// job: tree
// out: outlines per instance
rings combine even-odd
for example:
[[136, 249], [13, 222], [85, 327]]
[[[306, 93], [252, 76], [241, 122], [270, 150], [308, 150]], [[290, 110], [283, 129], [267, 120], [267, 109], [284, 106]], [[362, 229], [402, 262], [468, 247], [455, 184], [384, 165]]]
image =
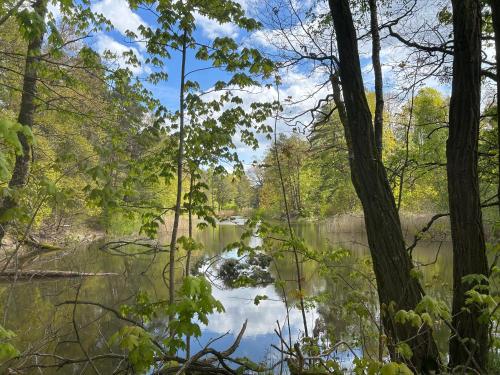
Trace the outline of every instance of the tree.
[[329, 0], [336, 36], [339, 59], [339, 71], [345, 107], [345, 125], [347, 142], [351, 152], [351, 175], [354, 186], [363, 206], [367, 235], [374, 266], [385, 332], [390, 339], [389, 350], [393, 359], [401, 360], [395, 350], [397, 344], [401, 339], [411, 347], [412, 355], [410, 359], [406, 359], [414, 370], [420, 373], [430, 366], [435, 368], [440, 363], [439, 354], [430, 327], [425, 327], [419, 332], [414, 326], [395, 321], [392, 310], [414, 310], [422, 298], [422, 288], [417, 280], [411, 275], [412, 263], [407, 253], [400, 222], [393, 195], [383, 165], [377, 157], [372, 119], [363, 84], [355, 29], [348, 0]]
[[253, 191], [252, 198], [249, 205], [253, 208], [258, 208], [261, 206], [260, 199], [261, 192], [264, 184], [264, 173], [263, 168], [257, 165], [252, 165], [251, 169], [248, 169], [246, 174], [252, 187]]
[[9, 0], [6, 0], [2, 6], [0, 10], [0, 26], [9, 20], [9, 18], [15, 15], [18, 11], [25, 1], [26, 0], [17, 0], [13, 1]]
[[[316, 212], [320, 211], [325, 216], [352, 212], [359, 209], [358, 199], [352, 185], [349, 170], [349, 157], [342, 123], [337, 111], [327, 118], [318, 120], [313, 127], [310, 138], [311, 146], [311, 154], [307, 164], [310, 170], [312, 184], [310, 191], [304, 190], [307, 202], [314, 207]], [[310, 207], [306, 207], [307, 212], [312, 209]], [[324, 112], [328, 112], [325, 107]]]
[[[115, 111], [102, 110], [110, 102], [107, 89], [102, 88], [112, 80], [113, 72], [106, 70], [101, 60], [90, 48], [83, 46], [75, 46], [76, 42], [100, 27], [101, 19], [93, 14], [86, 3], [77, 4], [72, 2], [61, 4], [61, 22], [57, 24], [52, 13], [48, 11], [48, 1], [33, 1], [32, 6], [20, 7], [18, 1], [13, 6], [11, 15], [2, 25], [2, 34], [16, 35], [17, 43], [3, 43], [0, 85], [11, 93], [6, 101], [11, 109], [17, 111], [17, 121], [8, 113], [2, 113], [0, 120], [10, 123], [16, 129], [15, 141], [9, 152], [14, 155], [12, 164], [4, 162], [2, 180], [8, 181], [7, 187], [3, 189], [0, 205], [0, 241], [4, 236], [8, 227], [25, 219], [31, 215], [34, 220], [41, 207], [47, 202], [38, 195], [32, 196], [24, 190], [39, 185], [55, 184], [53, 180], [46, 178], [44, 182], [37, 178], [44, 173], [33, 175], [33, 167], [36, 158], [35, 152], [38, 148], [33, 140], [39, 132], [41, 119], [59, 122], [63, 119], [74, 118], [91, 122], [97, 117], [109, 119]], [[39, 199], [38, 208], [29, 213], [24, 204], [27, 197]], [[96, 96], [89, 95], [90, 84], [96, 85]], [[28, 184], [29, 180], [35, 180], [37, 184]], [[59, 116], [51, 117], [56, 112]]]
[[[492, 19], [494, 33], [496, 54], [496, 66], [500, 66], [500, 0], [490, 0], [489, 2], [491, 7]], [[500, 85], [497, 83], [500, 82], [500, 71], [497, 67], [497, 72], [496, 78], [497, 84], [497, 119], [498, 117], [498, 100], [500, 93]], [[498, 179], [497, 196], [500, 197], [500, 152], [498, 152]], [[497, 135], [497, 144], [500, 148], [500, 130]], [[500, 205], [498, 206], [499, 210], [500, 210]]]
[[450, 217], [453, 246], [453, 282], [452, 331], [449, 350], [450, 356], [449, 368], [460, 366], [470, 367], [484, 374], [487, 361], [488, 345], [488, 325], [480, 320], [481, 306], [466, 305], [467, 292], [477, 284], [477, 278], [472, 282], [466, 279], [472, 275], [487, 278], [488, 269], [482, 220], [478, 175], [478, 145], [480, 114], [481, 82], [481, 2], [477, 0], [452, 0], [453, 16], [454, 50], [452, 91], [450, 106], [449, 135], [446, 152]]
[[236, 191], [234, 200], [237, 207], [240, 211], [246, 208], [249, 208], [253, 197], [253, 190], [249, 179], [245, 173], [243, 176], [237, 177], [236, 184]]
[[260, 200], [261, 206], [274, 211], [282, 216], [286, 213], [281, 198], [281, 192], [280, 181], [275, 154], [277, 149], [281, 163], [281, 167], [283, 174], [283, 181], [289, 207], [289, 213], [293, 216], [305, 216], [304, 207], [304, 197], [306, 194], [303, 189], [304, 181], [305, 161], [307, 158], [307, 152], [308, 144], [306, 140], [295, 134], [289, 137], [280, 134], [276, 144], [272, 145], [266, 154], [262, 166], [264, 167], [263, 176], [263, 184], [260, 190]]
[[375, 82], [375, 94], [376, 98], [374, 120], [374, 133], [377, 150], [377, 157], [381, 159], [382, 157], [383, 143], [383, 123], [384, 109], [383, 86], [382, 68], [380, 58], [380, 39], [378, 17], [378, 13], [377, 0], [368, 0], [368, 2], [370, 13], [370, 29], [372, 41], [372, 61], [374, 70]]
[[[46, 29], [45, 22], [45, 18], [47, 11], [47, 0], [38, 0], [34, 3], [33, 10], [33, 25], [29, 31], [29, 38], [25, 66], [21, 102], [18, 119], [18, 123], [25, 127], [17, 133], [19, 141], [22, 147], [20, 151], [16, 156], [14, 168], [8, 185], [10, 190], [18, 189], [25, 186], [28, 178], [31, 158], [31, 149], [29, 136], [33, 127], [34, 121], [38, 69], [39, 58], [41, 51]], [[6, 217], [9, 211], [13, 210], [17, 205], [17, 200], [11, 190], [3, 199], [0, 208], [0, 218], [3, 222], [0, 226], [0, 245], [10, 221]]]
[[405, 103], [400, 112], [392, 115], [391, 121], [397, 143], [396, 148], [386, 158], [387, 165], [393, 173], [393, 183], [396, 195], [401, 203], [400, 208], [410, 212], [432, 212], [436, 210], [447, 210], [447, 191], [441, 187], [446, 177], [445, 168], [446, 164], [445, 147], [448, 125], [448, 100], [435, 89], [423, 87]]
[[[179, 224], [183, 199], [183, 171], [186, 158], [186, 136], [190, 135], [191, 150], [190, 155], [190, 162], [207, 160], [211, 150], [216, 156], [227, 156], [239, 166], [241, 166], [235, 154], [230, 152], [230, 148], [233, 144], [232, 138], [239, 126], [243, 128], [241, 132], [245, 142], [255, 144], [256, 140], [249, 129], [253, 126], [252, 119], [257, 124], [261, 124], [266, 117], [266, 111], [256, 104], [249, 115], [239, 106], [243, 101], [231, 92], [231, 88], [244, 88], [258, 83], [250, 76], [259, 74], [268, 75], [272, 70], [273, 64], [256, 50], [248, 48], [239, 49], [238, 45], [232, 38], [226, 37], [216, 38], [208, 44], [197, 41], [195, 14], [199, 14], [221, 23], [232, 23], [247, 31], [256, 30], [260, 25], [256, 20], [246, 17], [241, 5], [231, 0], [214, 0], [205, 2], [193, 1], [171, 1], [159, 2], [154, 5], [157, 24], [156, 28], [140, 26], [140, 32], [146, 41], [148, 53], [152, 56], [148, 60], [157, 70], [150, 75], [150, 79], [157, 83], [165, 79], [167, 75], [163, 69], [166, 60], [175, 54], [180, 54], [180, 66], [179, 105], [177, 110], [172, 113], [162, 106], [156, 115], [162, 124], [175, 132], [176, 146], [173, 150], [175, 163], [174, 169], [176, 177], [176, 197], [174, 209], [174, 219], [170, 243], [169, 266], [169, 304], [173, 305], [175, 298], [175, 267]], [[203, 71], [209, 69], [219, 69], [226, 72], [230, 78], [228, 82], [222, 81], [212, 82], [213, 86], [203, 90], [198, 82], [188, 78], [188, 74]], [[195, 60], [201, 63], [209, 61], [210, 65], [203, 69], [194, 68], [191, 72], [187, 63], [188, 54], [192, 54]], [[220, 94], [214, 99], [205, 101], [203, 97], [209, 92]], [[135, 8], [142, 4], [149, 8], [151, 1], [131, 2]], [[223, 110], [228, 103], [237, 104], [232, 108]], [[133, 37], [138, 37], [132, 33], [128, 34]], [[205, 143], [214, 148], [205, 147]], [[168, 178], [172, 177], [169, 172]]]
[[218, 207], [217, 207], [219, 212], [229, 203], [234, 199], [235, 193], [234, 185], [231, 182], [231, 178], [228, 174], [216, 173], [213, 177], [214, 180], [212, 189], [213, 187], [216, 202]]

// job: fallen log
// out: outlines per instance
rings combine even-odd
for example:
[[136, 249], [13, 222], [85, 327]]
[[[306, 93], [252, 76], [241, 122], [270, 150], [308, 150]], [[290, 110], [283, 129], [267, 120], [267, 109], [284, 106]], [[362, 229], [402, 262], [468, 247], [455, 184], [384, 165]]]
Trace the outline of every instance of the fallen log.
[[32, 250], [27, 251], [23, 251], [19, 248], [17, 246], [13, 252], [7, 252], [6, 256], [0, 261], [0, 269], [6, 268], [10, 265], [12, 260], [15, 259], [19, 266], [22, 266], [32, 260], [39, 256], [40, 256], [54, 252], [64, 251], [64, 248], [49, 244], [45, 243], [41, 243], [30, 238], [20, 241]]
[[12, 279], [25, 280], [45, 278], [72, 278], [81, 277], [104, 276], [115, 276], [119, 274], [115, 273], [93, 273], [73, 271], [46, 270], [45, 270], [6, 270], [0, 272], [0, 279]]
[[59, 251], [64, 250], [62, 247], [55, 245], [47, 243], [39, 242], [39, 241], [32, 238], [27, 238], [22, 241], [22, 242], [27, 245], [31, 247], [39, 249], [47, 252], [54, 251]]

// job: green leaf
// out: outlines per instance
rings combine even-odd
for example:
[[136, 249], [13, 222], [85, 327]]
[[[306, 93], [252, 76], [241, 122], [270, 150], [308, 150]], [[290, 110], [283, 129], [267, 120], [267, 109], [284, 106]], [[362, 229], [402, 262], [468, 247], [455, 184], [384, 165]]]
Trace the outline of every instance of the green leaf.
[[410, 347], [407, 343], [403, 342], [401, 342], [396, 345], [396, 352], [402, 357], [407, 360], [411, 359], [413, 355], [413, 353]]
[[382, 367], [380, 371], [380, 375], [413, 375], [413, 372], [404, 364], [403, 364], [392, 362], [388, 363], [383, 366]]

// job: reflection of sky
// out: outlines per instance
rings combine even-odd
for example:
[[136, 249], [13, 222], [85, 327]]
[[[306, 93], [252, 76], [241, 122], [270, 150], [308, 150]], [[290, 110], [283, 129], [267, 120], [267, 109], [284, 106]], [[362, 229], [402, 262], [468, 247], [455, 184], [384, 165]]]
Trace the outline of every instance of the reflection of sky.
[[[277, 327], [277, 320], [288, 342], [288, 336], [287, 317], [286, 308], [274, 285], [238, 288], [234, 289], [213, 287], [212, 295], [224, 305], [225, 313], [217, 313], [210, 316], [208, 326], [203, 329], [203, 335], [199, 341], [202, 348], [211, 339], [230, 332], [230, 334], [224, 337], [213, 346], [222, 350], [230, 346], [239, 332], [244, 322], [248, 320], [246, 331], [239, 348], [234, 356], [246, 356], [256, 361], [264, 360], [271, 348], [271, 344], [279, 345], [279, 340], [274, 331]], [[298, 309], [292, 308], [289, 314], [289, 323], [293, 342], [297, 341], [303, 332], [303, 326], [302, 315]], [[307, 315], [308, 324], [311, 330], [318, 315], [316, 311], [309, 311]], [[262, 245], [262, 239], [255, 235], [250, 237], [249, 246], [254, 248]], [[236, 249], [223, 254], [223, 258], [237, 258]], [[265, 295], [269, 299], [260, 301], [259, 305], [254, 305], [254, 298], [259, 295]]]
[[[226, 309], [225, 313], [211, 315], [208, 327], [202, 327], [202, 337], [192, 341], [192, 351], [196, 352], [205, 346], [210, 340], [230, 332], [212, 345], [215, 349], [222, 350], [226, 349], [233, 343], [245, 320], [248, 319], [247, 328], [239, 347], [232, 357], [247, 357], [256, 362], [267, 360], [267, 364], [277, 361], [279, 357], [279, 352], [271, 347], [271, 343], [279, 347], [279, 339], [274, 331], [277, 327], [276, 321], [278, 320], [286, 341], [288, 341], [286, 321], [286, 309], [281, 297], [277, 292], [274, 285], [269, 285], [265, 287], [251, 287], [232, 289], [213, 287], [213, 296], [220, 301]], [[355, 256], [366, 256], [368, 251], [365, 245], [366, 239], [363, 232], [349, 232], [344, 233], [337, 229], [333, 230], [326, 224], [302, 224], [298, 229], [300, 235], [307, 239], [309, 245], [318, 248], [344, 245], [351, 249]], [[303, 332], [302, 316], [299, 310], [295, 308], [290, 311], [290, 325], [292, 336], [292, 342], [297, 342]], [[342, 367], [348, 370], [352, 369], [354, 354], [342, 345], [336, 354], [336, 358]], [[432, 245], [422, 242], [419, 249], [424, 259], [434, 258], [436, 250]], [[313, 329], [315, 320], [320, 315], [314, 310], [307, 313], [307, 319], [309, 331]], [[259, 247], [263, 241], [257, 236], [250, 236], [248, 243], [250, 247]], [[224, 258], [238, 258], [236, 249], [220, 254]], [[222, 222], [222, 226], [243, 225], [238, 217], [234, 220]], [[254, 298], [258, 295], [268, 295], [268, 300], [262, 300], [257, 307], [254, 303]], [[357, 356], [362, 356], [361, 348], [352, 348]], [[228, 242], [218, 244], [219, 248], [234, 240], [227, 238]]]
[[[227, 312], [220, 314], [211, 315], [208, 327], [202, 327], [202, 336], [198, 342], [192, 341], [193, 352], [202, 348], [211, 339], [230, 333], [212, 345], [216, 349], [222, 350], [226, 349], [233, 343], [245, 320], [248, 319], [247, 329], [239, 347], [233, 357], [245, 356], [256, 362], [268, 359], [271, 354], [275, 361], [279, 356], [278, 351], [271, 348], [271, 343], [279, 347], [279, 340], [274, 331], [277, 327], [276, 321], [278, 320], [287, 342], [286, 309], [281, 297], [277, 292], [274, 285], [269, 285], [265, 287], [250, 287], [233, 289], [219, 288], [213, 287], [213, 296], [222, 302]], [[356, 227], [344, 233], [336, 227], [330, 228], [329, 223], [321, 224], [302, 224], [298, 229], [299, 234], [307, 239], [309, 245], [318, 248], [343, 245], [352, 250], [355, 256], [366, 256], [368, 252], [364, 233], [353, 231]], [[302, 316], [299, 310], [295, 308], [290, 311], [290, 323], [292, 335], [292, 342], [296, 342], [300, 337], [303, 330]], [[339, 347], [336, 357], [342, 368], [351, 369], [354, 356], [346, 347]], [[435, 244], [422, 242], [418, 251], [424, 261], [433, 260], [436, 252]], [[309, 311], [307, 317], [309, 331], [313, 330], [315, 319], [320, 315], [315, 311]], [[262, 241], [258, 236], [250, 236], [248, 244], [252, 247], [257, 247], [261, 245]], [[236, 250], [231, 250], [220, 255], [224, 258], [238, 258]], [[223, 222], [222, 226], [242, 225], [243, 223], [237, 219]], [[258, 295], [267, 295], [269, 300], [262, 300], [257, 307], [254, 303], [254, 298]], [[353, 348], [356, 355], [362, 356], [361, 348]], [[233, 240], [226, 243], [218, 244], [220, 248]], [[359, 218], [360, 226], [362, 229], [362, 220]], [[442, 251], [445, 255], [450, 252]]]
[[[278, 328], [277, 320], [281, 328], [284, 339], [288, 342], [288, 327], [286, 307], [280, 295], [276, 291], [275, 286], [272, 284], [267, 286], [237, 288], [235, 289], [225, 288], [221, 285], [216, 285], [213, 289], [212, 295], [223, 304], [226, 312], [210, 315], [208, 326], [202, 327], [202, 336], [197, 340], [192, 340], [192, 348], [193, 352], [203, 349], [209, 341], [223, 336], [209, 346], [217, 350], [224, 350], [232, 345], [246, 319], [248, 321], [246, 330], [240, 344], [233, 357], [246, 357], [256, 362], [265, 361], [267, 365], [280, 360], [280, 353], [271, 347], [271, 343], [280, 347], [280, 341], [274, 330]], [[300, 310], [296, 308], [292, 308], [289, 313], [289, 321], [292, 342], [297, 342], [303, 334], [303, 322]], [[351, 368], [354, 355], [340, 347], [336, 356], [342, 368]], [[314, 328], [314, 324], [319, 315], [315, 309], [306, 313], [309, 332]], [[240, 217], [234, 217], [229, 220], [223, 221], [218, 225], [243, 225], [245, 220]], [[249, 238], [248, 246], [256, 248], [262, 245], [262, 240], [258, 235], [254, 235]], [[221, 254], [223, 259], [238, 258], [236, 249]], [[259, 305], [254, 305], [254, 298], [259, 295], [266, 295], [269, 299], [260, 301]], [[361, 354], [360, 349], [355, 349], [357, 356]]]
[[[216, 299], [220, 300], [226, 309], [225, 313], [213, 315], [209, 323], [208, 329], [218, 333], [224, 333], [228, 331], [239, 331], [245, 319], [248, 319], [248, 325], [245, 337], [252, 337], [264, 334], [273, 333], [276, 326], [277, 319], [283, 327], [286, 317], [286, 309], [280, 297], [277, 293], [273, 285], [259, 288], [241, 288], [229, 290], [214, 289], [213, 294]], [[297, 335], [302, 328], [302, 318], [300, 312], [296, 309], [290, 310], [290, 323], [292, 331], [292, 335]], [[261, 301], [259, 305], [255, 305], [253, 301], [257, 295], [268, 295], [268, 300]], [[308, 320], [313, 323], [317, 313], [310, 312]]]
[[[279, 321], [286, 340], [288, 341], [286, 317], [286, 308], [272, 285], [260, 288], [241, 288], [229, 290], [214, 289], [213, 293], [214, 297], [221, 301], [226, 309], [225, 313], [211, 315], [209, 325], [203, 329], [203, 334], [199, 341], [201, 345], [193, 344], [194, 349], [201, 349], [209, 340], [230, 332], [230, 334], [217, 341], [212, 347], [222, 350], [226, 349], [233, 343], [245, 320], [248, 320], [247, 327], [239, 348], [235, 353], [234, 357], [244, 356], [256, 361], [263, 361], [269, 354], [272, 343], [279, 347], [279, 340], [273, 329], [277, 329], [277, 321]], [[303, 332], [302, 318], [299, 310], [294, 308], [290, 312], [290, 327], [292, 335], [292, 341], [296, 341]], [[258, 295], [266, 295], [270, 298], [261, 302], [258, 306], [254, 304], [253, 299]], [[308, 313], [308, 324], [312, 325], [317, 315], [316, 310]], [[278, 354], [274, 349], [273, 356]]]
[[[244, 338], [242, 339], [241, 344], [232, 356], [233, 358], [246, 357], [251, 359], [257, 362], [262, 361], [266, 358], [269, 353], [271, 344], [279, 345], [279, 340], [273, 332], [268, 334], [258, 335], [251, 337], [245, 334]], [[203, 332], [203, 336], [197, 341], [192, 341], [192, 347], [194, 352], [200, 350], [212, 339], [219, 337], [221, 334], [208, 329]], [[237, 333], [233, 334], [227, 335], [210, 345], [215, 349], [221, 351], [225, 350], [232, 345], [236, 338]], [[251, 328], [247, 328], [247, 332]]]

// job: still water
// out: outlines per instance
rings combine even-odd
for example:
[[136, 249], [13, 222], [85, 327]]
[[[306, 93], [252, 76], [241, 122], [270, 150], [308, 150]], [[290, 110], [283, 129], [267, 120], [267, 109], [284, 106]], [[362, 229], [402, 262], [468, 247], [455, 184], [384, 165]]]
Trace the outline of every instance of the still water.
[[[161, 275], [168, 258], [166, 253], [139, 256], [113, 255], [101, 250], [102, 240], [87, 246], [77, 246], [62, 254], [47, 257], [38, 267], [47, 269], [76, 270], [83, 272], [115, 272], [117, 276], [39, 281], [19, 281], [15, 284], [0, 283], [2, 324], [17, 334], [14, 344], [27, 359], [10, 365], [23, 369], [28, 373], [93, 373], [93, 369], [76, 363], [59, 369], [50, 367], [40, 369], [39, 365], [54, 363], [54, 355], [75, 359], [84, 357], [82, 347], [90, 356], [110, 352], [109, 339], [122, 325], [104, 306], [119, 310], [121, 305], [132, 304], [139, 290], [148, 293], [152, 299], [167, 299], [168, 292]], [[279, 340], [274, 330], [279, 326], [285, 330], [287, 311], [283, 301], [284, 290], [291, 306], [297, 302], [293, 292], [296, 288], [295, 264], [291, 256], [278, 261], [276, 266], [269, 269], [272, 276], [285, 281], [285, 288], [279, 289], [273, 284], [256, 287], [228, 288], [215, 279], [215, 269], [201, 268], [213, 282], [213, 294], [224, 306], [226, 312], [212, 315], [208, 326], [203, 326], [203, 336], [192, 340], [192, 353], [202, 349], [209, 340], [222, 336], [211, 347], [222, 350], [230, 346], [246, 319], [248, 324], [244, 337], [233, 357], [247, 357], [256, 362], [275, 363], [280, 355], [270, 344], [279, 345]], [[305, 295], [314, 296], [329, 291], [328, 295], [306, 312], [310, 332], [319, 321], [324, 321], [330, 334], [338, 338], [349, 339], [359, 327], [356, 317], [342, 315], [343, 305], [352, 302], [357, 287], [349, 284], [349, 273], [344, 273], [346, 284], [333, 281], [319, 271], [319, 266], [312, 261], [304, 261], [301, 265]], [[321, 249], [342, 247], [350, 250], [354, 259], [360, 260], [369, 256], [361, 218], [352, 218], [345, 222], [333, 221], [295, 224], [295, 232], [312, 248]], [[415, 261], [429, 265], [422, 268], [424, 283], [428, 292], [448, 301], [451, 278], [451, 245], [444, 233], [433, 238], [420, 242], [414, 253]], [[196, 231], [196, 239], [204, 244], [203, 254], [194, 254], [194, 261], [219, 255], [223, 258], [237, 258], [236, 251], [222, 252], [226, 245], [239, 240], [242, 233], [241, 220], [222, 222], [217, 227]], [[302, 317], [298, 309], [292, 308], [288, 314], [292, 341], [297, 340], [303, 333]], [[104, 373], [112, 373], [118, 361], [102, 360], [95, 364]], [[338, 360], [348, 368], [354, 355], [348, 351], [339, 351]], [[158, 319], [149, 325], [151, 329], [160, 332], [164, 330], [164, 320]], [[99, 305], [81, 304], [75, 306], [64, 302], [77, 300], [83, 302], [95, 302]], [[359, 345], [353, 348], [358, 355], [370, 349]], [[249, 239], [251, 246], [258, 246], [261, 240], [255, 236]], [[267, 299], [256, 305], [253, 300], [259, 295], [266, 295]], [[438, 338], [445, 346], [447, 333], [443, 331]], [[82, 345], [75, 343], [75, 324]], [[412, 240], [412, 228], [408, 227], [408, 243]], [[376, 315], [376, 302], [368, 308]], [[183, 259], [181, 259], [177, 273], [181, 276]], [[168, 233], [163, 233], [164, 240], [168, 239]]]

